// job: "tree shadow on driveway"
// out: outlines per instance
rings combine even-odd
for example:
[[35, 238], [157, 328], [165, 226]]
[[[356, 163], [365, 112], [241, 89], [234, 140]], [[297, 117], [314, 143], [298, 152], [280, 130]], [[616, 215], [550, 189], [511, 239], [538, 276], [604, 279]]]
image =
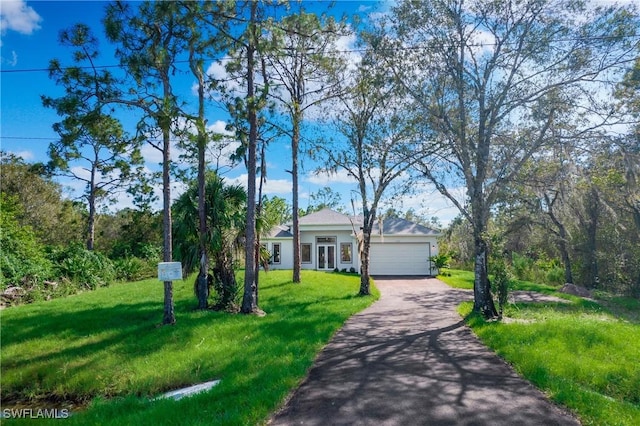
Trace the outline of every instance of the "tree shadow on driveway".
[[517, 375], [508, 365], [479, 342], [455, 311], [455, 307], [464, 300], [471, 300], [472, 292], [452, 289], [435, 279], [410, 280], [396, 278], [375, 281], [381, 292], [381, 300], [350, 319], [319, 356], [304, 382], [291, 396], [283, 408], [269, 421], [275, 425], [301, 424], [310, 425], [523, 425], [579, 424], [575, 419], [548, 401], [543, 394]]

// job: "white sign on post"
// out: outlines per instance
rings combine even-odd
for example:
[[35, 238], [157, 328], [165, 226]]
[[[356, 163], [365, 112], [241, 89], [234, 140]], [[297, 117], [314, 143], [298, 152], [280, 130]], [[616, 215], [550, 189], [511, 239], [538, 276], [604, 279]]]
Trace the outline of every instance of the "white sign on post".
[[167, 281], [182, 280], [182, 271], [181, 262], [159, 262], [158, 265], [158, 279], [161, 281]]

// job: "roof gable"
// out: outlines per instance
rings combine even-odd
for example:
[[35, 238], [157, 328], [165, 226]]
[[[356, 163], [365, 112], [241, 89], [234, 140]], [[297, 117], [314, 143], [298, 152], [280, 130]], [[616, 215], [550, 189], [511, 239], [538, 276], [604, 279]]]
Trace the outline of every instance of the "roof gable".
[[299, 217], [299, 225], [351, 225], [352, 223], [349, 216], [335, 211], [328, 208], [326, 208], [319, 211], [303, 216]]

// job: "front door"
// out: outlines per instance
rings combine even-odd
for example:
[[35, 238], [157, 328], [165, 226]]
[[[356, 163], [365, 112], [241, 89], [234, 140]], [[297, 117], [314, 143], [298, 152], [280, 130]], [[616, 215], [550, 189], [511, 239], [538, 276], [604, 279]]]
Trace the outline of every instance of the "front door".
[[326, 245], [319, 244], [317, 247], [317, 270], [334, 270], [336, 262], [336, 245]]

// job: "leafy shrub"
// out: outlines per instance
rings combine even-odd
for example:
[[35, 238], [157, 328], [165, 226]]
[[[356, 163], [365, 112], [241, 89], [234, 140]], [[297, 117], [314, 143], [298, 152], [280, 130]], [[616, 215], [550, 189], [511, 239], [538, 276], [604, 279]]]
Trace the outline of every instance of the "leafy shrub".
[[158, 261], [162, 255], [162, 247], [156, 244], [148, 243], [132, 243], [125, 241], [120, 241], [115, 243], [115, 244], [109, 253], [110, 258], [115, 259], [121, 259], [134, 257], [146, 260]]
[[76, 284], [81, 288], [94, 289], [100, 286], [106, 286], [116, 279], [116, 272], [113, 262], [101, 253], [84, 249], [80, 244], [73, 244], [65, 248], [55, 250], [50, 256], [56, 265], [57, 272], [60, 277], [64, 277]]
[[547, 284], [556, 285], [560, 285], [564, 284], [565, 280], [564, 270], [560, 267], [556, 267], [549, 269], [546, 273], [545, 280]]
[[430, 260], [437, 269], [440, 270], [444, 268], [449, 268], [450, 266], [451, 255], [447, 253], [440, 253], [440, 254], [433, 256], [431, 256], [429, 260]]
[[154, 277], [157, 272], [157, 264], [155, 260], [143, 259], [136, 257], [126, 257], [128, 258], [117, 259], [113, 261], [115, 272], [115, 279], [122, 281], [134, 281]]
[[16, 217], [19, 210], [14, 200], [1, 194], [0, 201], [0, 287], [1, 291], [10, 285], [19, 286], [32, 285], [40, 283], [44, 280], [51, 278], [53, 272], [51, 262], [46, 258], [44, 248], [37, 240], [35, 233], [31, 227], [19, 225]]
[[513, 272], [518, 279], [528, 281], [532, 279], [531, 269], [533, 264], [533, 260], [525, 256], [519, 254], [513, 251], [512, 256], [512, 266]]

